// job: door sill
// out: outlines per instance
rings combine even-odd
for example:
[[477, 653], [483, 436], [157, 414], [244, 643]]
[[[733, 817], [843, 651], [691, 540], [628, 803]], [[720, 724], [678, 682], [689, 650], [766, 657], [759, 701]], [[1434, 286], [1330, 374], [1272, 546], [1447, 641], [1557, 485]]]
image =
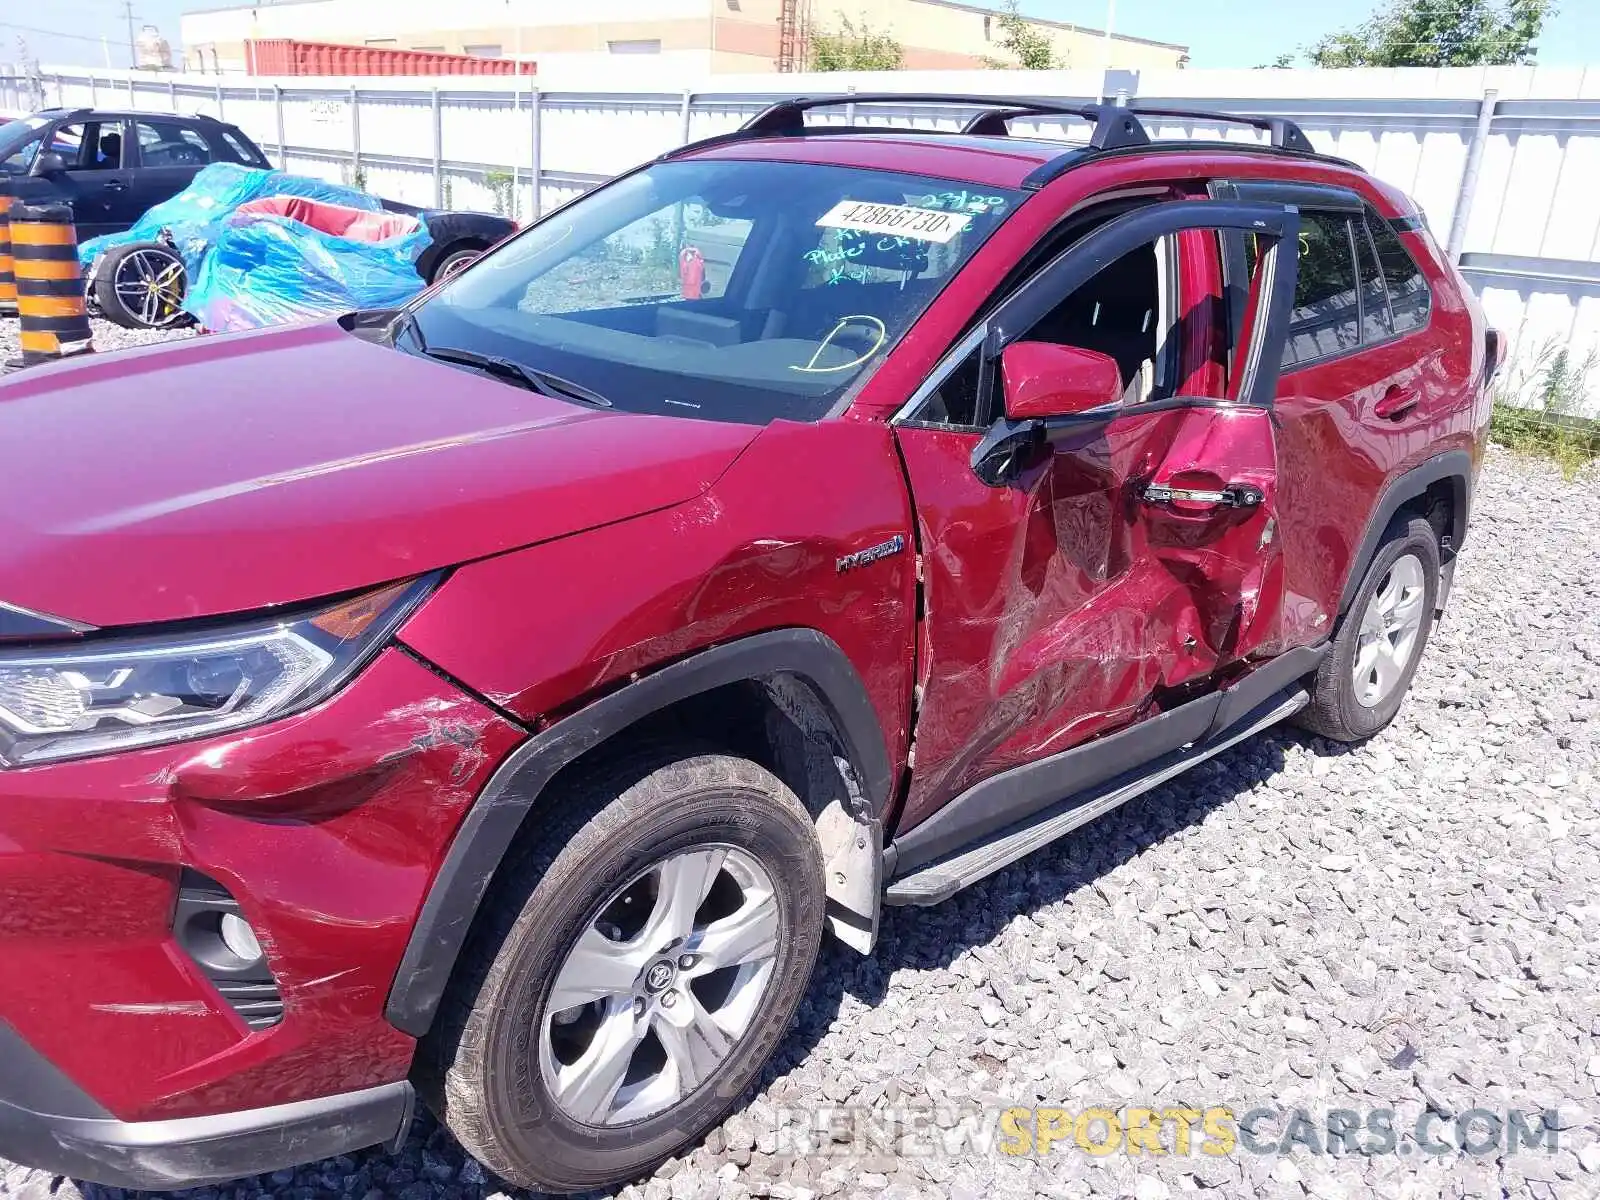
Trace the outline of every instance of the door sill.
[[932, 906], [1134, 798], [1294, 714], [1309, 702], [1309, 692], [1298, 682], [1272, 696], [1206, 740], [1173, 751], [1126, 775], [1067, 799], [1029, 819], [1000, 830], [972, 846], [894, 880], [886, 892], [885, 903], [896, 905]]

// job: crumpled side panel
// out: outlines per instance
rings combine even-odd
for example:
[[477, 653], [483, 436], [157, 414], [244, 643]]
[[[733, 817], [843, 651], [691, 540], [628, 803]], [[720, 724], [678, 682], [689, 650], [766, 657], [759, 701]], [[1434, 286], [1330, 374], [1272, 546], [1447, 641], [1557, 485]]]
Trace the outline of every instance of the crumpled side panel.
[[86, 240], [79, 245], [79, 260], [86, 270], [105, 252], [119, 245], [156, 240], [164, 228], [170, 232], [191, 278], [214, 234], [224, 220], [239, 206], [265, 196], [297, 196], [375, 212], [382, 210], [380, 200], [355, 189], [309, 177], [227, 163], [214, 163], [202, 169], [184, 191], [150, 208], [129, 230]]
[[206, 330], [236, 331], [403, 303], [424, 286], [414, 264], [431, 239], [424, 221], [413, 232], [375, 242], [357, 242], [325, 233], [286, 217], [259, 213], [238, 213], [222, 224], [192, 280], [183, 306]]
[[[990, 775], [1062, 750], [1160, 711], [1163, 696], [1251, 653], [1275, 648], [1284, 575], [1277, 547], [1272, 432], [1266, 412], [1194, 408], [1120, 419], [1077, 445], [1062, 445], [1012, 486], [992, 489], [979, 482], [969, 466], [974, 434], [907, 427], [896, 430], [913, 487], [925, 561], [925, 615], [920, 631], [921, 703], [915, 730], [916, 763], [900, 829], [908, 829], [959, 792]], [[1257, 508], [1195, 511], [1146, 504], [1141, 493], [1150, 481], [1204, 489], [1247, 483], [1262, 489], [1267, 501]]]

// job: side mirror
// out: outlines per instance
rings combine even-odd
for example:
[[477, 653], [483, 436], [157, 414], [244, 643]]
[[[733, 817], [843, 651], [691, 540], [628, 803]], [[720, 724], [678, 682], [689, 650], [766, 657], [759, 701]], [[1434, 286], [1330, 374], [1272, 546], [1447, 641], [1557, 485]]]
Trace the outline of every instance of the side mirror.
[[36, 176], [50, 176], [67, 172], [68, 168], [66, 161], [59, 153], [51, 151], [42, 151], [36, 156], [30, 173]]
[[1119, 366], [1111, 356], [1085, 349], [1045, 342], [1017, 342], [1004, 349], [1001, 362], [1006, 417], [1014, 421], [1073, 415], [1120, 403], [1124, 389]]

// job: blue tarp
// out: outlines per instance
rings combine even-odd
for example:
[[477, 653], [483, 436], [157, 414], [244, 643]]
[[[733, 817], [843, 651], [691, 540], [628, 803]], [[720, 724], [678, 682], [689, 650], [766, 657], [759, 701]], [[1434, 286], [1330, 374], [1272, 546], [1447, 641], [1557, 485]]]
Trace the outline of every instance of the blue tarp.
[[431, 239], [425, 223], [419, 219], [415, 232], [372, 243], [354, 241], [327, 234], [287, 217], [271, 214], [238, 214], [213, 231], [210, 248], [191, 277], [184, 307], [205, 329], [216, 331], [238, 330], [402, 303], [423, 288], [414, 264]]
[[282, 195], [297, 196], [373, 211], [381, 211], [379, 199], [352, 188], [278, 170], [267, 170], [217, 162], [202, 169], [184, 191], [152, 207], [127, 231], [89, 239], [79, 244], [79, 258], [86, 272], [99, 255], [118, 245], [156, 240], [164, 228], [170, 231], [192, 280], [207, 249], [224, 220], [240, 205], [263, 197]]

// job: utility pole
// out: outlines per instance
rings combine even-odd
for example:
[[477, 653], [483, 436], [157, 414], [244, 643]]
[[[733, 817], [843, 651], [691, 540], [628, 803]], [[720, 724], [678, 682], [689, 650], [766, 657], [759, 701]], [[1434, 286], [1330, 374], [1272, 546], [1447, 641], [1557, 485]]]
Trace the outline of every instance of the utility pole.
[[1104, 49], [1105, 53], [1104, 68], [1110, 70], [1114, 64], [1113, 26], [1114, 28], [1116, 0], [1108, 0], [1105, 27]]
[[128, 38], [128, 45], [130, 56], [130, 69], [136, 69], [138, 65], [134, 24], [135, 20], [132, 4], [132, 0], [122, 0], [127, 24]]

